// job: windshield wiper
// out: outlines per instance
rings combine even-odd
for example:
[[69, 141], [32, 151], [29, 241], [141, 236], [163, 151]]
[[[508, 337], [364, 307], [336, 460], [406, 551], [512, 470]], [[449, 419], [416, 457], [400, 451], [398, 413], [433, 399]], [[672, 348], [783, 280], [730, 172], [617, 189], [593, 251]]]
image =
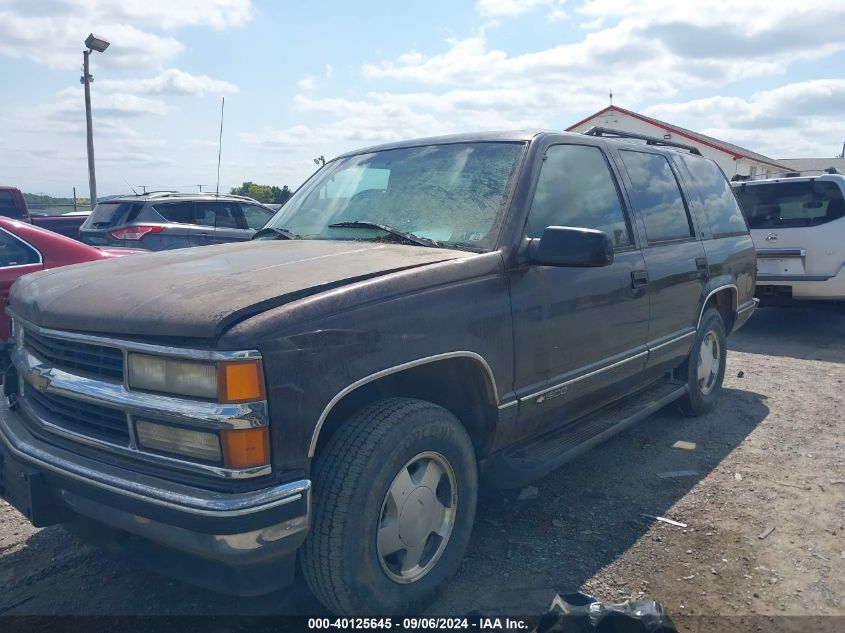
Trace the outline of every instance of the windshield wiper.
[[282, 239], [286, 240], [297, 239], [301, 237], [286, 229], [275, 227], [264, 227], [256, 232], [252, 237], [251, 240], [261, 239], [261, 236], [272, 235], [274, 239]]
[[403, 239], [418, 245], [430, 247], [442, 247], [441, 242], [427, 238], [418, 236], [386, 224], [366, 221], [346, 221], [327, 225], [331, 228], [350, 228], [379, 229], [389, 234]]

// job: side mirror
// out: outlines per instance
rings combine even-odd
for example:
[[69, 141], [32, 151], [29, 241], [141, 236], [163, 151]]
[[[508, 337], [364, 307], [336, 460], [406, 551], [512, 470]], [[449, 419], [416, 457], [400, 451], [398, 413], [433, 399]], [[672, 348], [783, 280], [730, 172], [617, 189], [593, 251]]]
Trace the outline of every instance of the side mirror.
[[607, 233], [597, 230], [582, 228], [551, 226], [544, 230], [541, 238], [532, 239], [529, 246], [529, 259], [532, 264], [547, 266], [570, 267], [598, 267], [610, 265], [614, 259], [614, 245]]

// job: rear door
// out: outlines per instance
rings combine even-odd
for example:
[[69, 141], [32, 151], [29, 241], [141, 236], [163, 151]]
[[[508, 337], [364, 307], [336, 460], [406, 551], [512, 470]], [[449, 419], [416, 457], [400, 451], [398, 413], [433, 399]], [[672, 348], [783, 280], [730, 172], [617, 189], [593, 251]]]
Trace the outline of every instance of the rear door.
[[638, 217], [645, 242], [643, 250], [648, 278], [648, 291], [650, 310], [648, 341], [649, 352], [648, 367], [658, 369], [677, 360], [688, 353], [697, 327], [703, 290], [709, 276], [706, 256], [678, 178], [667, 157], [660, 153], [621, 148], [618, 153], [624, 166], [631, 203]]
[[554, 144], [547, 148], [538, 179], [525, 230], [526, 237], [538, 238], [547, 226], [568, 226], [598, 229], [610, 235], [615, 245], [614, 261], [610, 266], [594, 268], [575, 268], [544, 266], [524, 266], [510, 272], [511, 296], [514, 316], [515, 386], [519, 401], [520, 435], [531, 435], [576, 418], [599, 405], [624, 394], [644, 367], [648, 318], [648, 299], [645, 288], [635, 280], [646, 271], [643, 256], [637, 246], [614, 170], [606, 158], [602, 144], [585, 144]]
[[31, 245], [4, 229], [0, 229], [0, 342], [5, 341], [9, 338], [8, 318], [5, 312], [10, 287], [17, 278], [23, 275], [43, 269], [43, 260], [40, 252]]
[[193, 233], [197, 228], [195, 216], [194, 202], [187, 200], [168, 202], [157, 202], [151, 207], [160, 218], [159, 222], [161, 227], [160, 231], [149, 234], [143, 238], [143, 242], [139, 246], [153, 250], [168, 250], [188, 247], [194, 245], [192, 241]]
[[208, 245], [248, 240], [254, 232], [246, 229], [239, 203], [234, 201], [195, 201], [196, 215], [198, 228], [194, 231], [192, 238], [195, 245]]

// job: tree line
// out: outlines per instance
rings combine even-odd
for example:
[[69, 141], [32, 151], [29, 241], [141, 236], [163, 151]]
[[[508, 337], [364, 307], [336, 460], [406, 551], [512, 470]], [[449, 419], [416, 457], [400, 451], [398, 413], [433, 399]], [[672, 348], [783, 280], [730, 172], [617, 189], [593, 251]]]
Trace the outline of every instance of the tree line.
[[250, 181], [245, 181], [240, 187], [234, 187], [229, 191], [233, 195], [239, 195], [249, 197], [266, 204], [283, 204], [291, 197], [293, 193], [286, 184], [281, 188], [274, 186], [257, 184]]

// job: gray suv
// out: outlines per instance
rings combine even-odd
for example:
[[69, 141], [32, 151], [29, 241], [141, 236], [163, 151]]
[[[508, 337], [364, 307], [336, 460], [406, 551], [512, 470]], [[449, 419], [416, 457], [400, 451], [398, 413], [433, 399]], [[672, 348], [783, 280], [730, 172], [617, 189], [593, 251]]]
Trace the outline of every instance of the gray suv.
[[79, 230], [83, 243], [98, 246], [124, 246], [155, 251], [249, 240], [274, 214], [273, 210], [250, 198], [232, 195], [197, 194], [169, 192], [153, 192], [141, 195], [128, 196], [100, 202]]

